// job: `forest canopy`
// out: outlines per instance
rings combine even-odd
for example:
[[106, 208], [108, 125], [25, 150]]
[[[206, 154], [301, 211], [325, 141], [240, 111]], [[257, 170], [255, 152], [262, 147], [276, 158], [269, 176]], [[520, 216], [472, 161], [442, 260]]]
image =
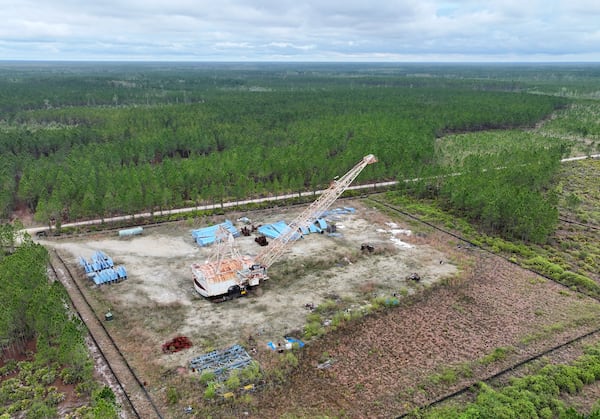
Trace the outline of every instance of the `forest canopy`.
[[[511, 80], [509, 70], [487, 79], [472, 68], [441, 67], [333, 65], [291, 65], [219, 66], [214, 65], [104, 64], [5, 65], [0, 71], [0, 88], [5, 93], [0, 101], [0, 215], [7, 219], [15, 209], [29, 209], [38, 221], [57, 220], [63, 222], [95, 217], [157, 210], [201, 203], [209, 203], [322, 188], [368, 153], [376, 154], [381, 162], [366, 168], [357, 181], [364, 182], [403, 179], [437, 175], [461, 169], [443, 164], [435, 149], [435, 140], [446, 133], [529, 127], [569, 103], [563, 96], [529, 94], [527, 82]], [[471, 214], [470, 200], [445, 199], [448, 204]], [[561, 157], [541, 146], [530, 158]], [[511, 198], [512, 192], [503, 189], [501, 200]], [[457, 186], [451, 181], [441, 191], [451, 189]], [[495, 225], [505, 221], [495, 219], [487, 222]], [[521, 173], [525, 167], [511, 169]], [[540, 176], [549, 180], [549, 172]]]
[[[3, 378], [0, 383], [0, 417], [46, 417], [58, 417], [57, 405], [67, 397], [55, 386], [58, 382], [75, 385], [78, 396], [93, 398], [88, 406], [79, 407], [82, 417], [97, 418], [117, 418], [117, 408], [112, 391], [109, 387], [101, 390], [94, 377], [94, 364], [85, 341], [87, 331], [81, 320], [70, 309], [70, 302], [67, 292], [59, 281], [50, 282], [47, 274], [49, 252], [42, 246], [32, 242], [30, 236], [22, 236], [16, 225], [0, 224], [0, 308], [0, 352], [2, 359], [0, 374]], [[28, 352], [35, 346], [35, 356], [26, 360], [16, 361], [14, 356]], [[113, 397], [109, 401], [103, 400], [98, 395], [108, 393]]]

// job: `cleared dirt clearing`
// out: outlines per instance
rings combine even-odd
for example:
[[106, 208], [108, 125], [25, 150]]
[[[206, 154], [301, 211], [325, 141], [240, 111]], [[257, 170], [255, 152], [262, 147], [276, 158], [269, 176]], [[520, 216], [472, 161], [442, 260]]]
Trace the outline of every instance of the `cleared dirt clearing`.
[[[74, 271], [78, 270], [77, 260], [80, 255], [89, 259], [94, 251], [101, 250], [128, 269], [129, 279], [118, 284], [96, 287], [82, 276], [81, 280], [95, 297], [97, 309], [101, 312], [111, 309], [117, 320], [109, 324], [126, 353], [162, 368], [148, 370], [149, 378], [163, 368], [169, 369], [188, 364], [191, 355], [245, 341], [249, 335], [255, 336], [262, 348], [270, 340], [279, 340], [289, 332], [302, 329], [308, 313], [304, 306], [308, 303], [317, 305], [328, 297], [337, 296], [360, 304], [376, 295], [391, 295], [405, 289], [407, 293], [456, 273], [456, 266], [440, 252], [427, 244], [423, 234], [414, 234], [409, 224], [403, 225], [374, 209], [364, 206], [357, 201], [346, 203], [357, 208], [356, 213], [334, 216], [339, 234], [335, 237], [324, 234], [311, 234], [300, 240], [270, 269], [271, 279], [248, 297], [218, 304], [205, 300], [193, 290], [189, 265], [193, 262], [204, 261], [214, 251], [213, 247], [201, 248], [192, 241], [191, 229], [212, 222], [222, 222], [225, 217], [199, 221], [196, 226], [189, 223], [171, 224], [145, 229], [143, 235], [124, 239], [102, 235], [42, 242], [59, 251], [66, 261], [72, 260]], [[176, 335], [187, 335], [195, 345], [191, 350], [171, 355], [160, 353], [161, 344]], [[268, 211], [252, 214], [254, 224], [292, 219], [301, 208], [293, 210]], [[242, 253], [255, 254], [261, 249], [250, 236], [237, 238], [236, 242]], [[374, 253], [360, 252], [361, 243], [370, 243], [375, 249]], [[405, 278], [413, 272], [418, 272], [422, 279], [418, 284]], [[230, 214], [226, 217], [235, 222], [239, 215]], [[144, 355], [137, 353], [142, 346]]]

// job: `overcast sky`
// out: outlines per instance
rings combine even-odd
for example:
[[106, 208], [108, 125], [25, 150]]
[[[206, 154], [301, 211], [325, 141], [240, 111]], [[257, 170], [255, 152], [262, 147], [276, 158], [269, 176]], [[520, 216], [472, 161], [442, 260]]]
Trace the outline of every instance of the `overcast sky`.
[[432, 61], [440, 62], [459, 61], [589, 61], [600, 62], [600, 0], [463, 0], [308, 0], [0, 0], [0, 60], [106, 60], [209, 61]]

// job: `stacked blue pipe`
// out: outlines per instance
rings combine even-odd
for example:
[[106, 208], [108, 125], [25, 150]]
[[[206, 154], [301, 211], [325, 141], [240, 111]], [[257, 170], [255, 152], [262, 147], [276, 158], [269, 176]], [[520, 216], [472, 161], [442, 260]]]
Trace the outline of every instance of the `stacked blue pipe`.
[[113, 268], [106, 269], [96, 273], [95, 274], [92, 279], [96, 285], [99, 285], [107, 283], [114, 283], [127, 278], [127, 274], [124, 266], [118, 266], [113, 269]]
[[127, 278], [127, 274], [126, 270], [124, 266], [120, 265], [115, 268], [119, 277], [119, 279], [125, 279]]
[[79, 262], [87, 275], [89, 277], [98, 285], [108, 283], [113, 283], [127, 278], [127, 273], [124, 266], [115, 266], [112, 259], [101, 251], [96, 251], [92, 256], [91, 260], [89, 261], [82, 257], [79, 258]]
[[112, 259], [101, 251], [96, 251], [92, 256], [92, 266], [94, 271], [98, 271], [111, 268], [115, 265]]
[[92, 266], [87, 260], [82, 257], [80, 257], [79, 260], [80, 266], [82, 266], [85, 271], [86, 274], [90, 274], [90, 273], [94, 272], [94, 270]]

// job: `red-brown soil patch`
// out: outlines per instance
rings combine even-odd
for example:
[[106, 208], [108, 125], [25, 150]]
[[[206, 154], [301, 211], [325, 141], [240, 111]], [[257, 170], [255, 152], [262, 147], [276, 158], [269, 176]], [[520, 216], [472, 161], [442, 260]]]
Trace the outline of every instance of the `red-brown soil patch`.
[[78, 397], [75, 384], [64, 384], [61, 379], [58, 379], [51, 385], [56, 387], [58, 392], [65, 394], [65, 399], [57, 405], [57, 410], [60, 416], [62, 416], [78, 407], [88, 404], [90, 400]]
[[33, 214], [31, 210], [23, 203], [18, 202], [16, 207], [11, 216], [11, 220], [20, 220], [26, 227], [30, 226], [34, 224]]
[[[10, 360], [22, 361], [27, 360], [31, 360], [34, 358], [32, 356], [35, 352], [37, 342], [35, 338], [34, 338], [27, 341], [22, 345], [12, 344], [3, 349], [0, 353], [0, 367], [2, 367]], [[0, 380], [8, 378], [13, 375], [8, 375], [10, 376], [0, 377]]]

